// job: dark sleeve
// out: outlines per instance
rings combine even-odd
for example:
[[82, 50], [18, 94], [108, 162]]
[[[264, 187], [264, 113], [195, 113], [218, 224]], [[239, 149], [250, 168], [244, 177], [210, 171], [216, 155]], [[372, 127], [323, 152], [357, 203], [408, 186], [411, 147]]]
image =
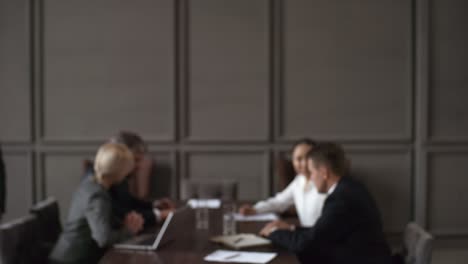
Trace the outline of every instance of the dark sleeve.
[[84, 178], [88, 177], [92, 177], [90, 176], [94, 175], [94, 168], [93, 170], [92, 166], [89, 166], [85, 168]]
[[141, 214], [144, 219], [144, 226], [147, 227], [153, 226], [156, 222], [156, 217], [154, 214], [153, 209], [152, 202], [141, 200], [135, 197], [130, 193], [127, 179], [121, 183], [111, 188], [112, 205], [114, 214], [121, 221], [126, 214], [132, 211], [136, 211], [137, 213]]
[[5, 166], [3, 161], [3, 157], [1, 149], [0, 150], [0, 215], [4, 213], [5, 212], [6, 196], [6, 173]]
[[103, 248], [108, 247], [117, 242], [125, 239], [130, 237], [131, 234], [127, 231], [123, 229], [113, 229], [111, 225], [112, 215], [112, 210], [110, 200], [101, 194], [96, 194], [91, 197], [87, 207], [85, 215], [89, 226], [91, 231], [92, 238], [95, 240], [99, 247]]
[[284, 230], [278, 230], [273, 232], [269, 237], [272, 242], [289, 250], [295, 253], [301, 253], [319, 247], [324, 246], [345, 236], [353, 230], [354, 226], [354, 220], [350, 213], [351, 211], [348, 204], [341, 200], [329, 200], [327, 205], [325, 205], [322, 215], [314, 226], [310, 228], [298, 228], [294, 231]]
[[129, 189], [128, 180], [124, 180], [123, 182], [113, 187], [111, 191], [112, 199], [118, 201], [121, 205], [131, 209], [134, 210], [149, 210], [153, 209], [152, 202], [142, 200], [135, 197], [131, 194]]

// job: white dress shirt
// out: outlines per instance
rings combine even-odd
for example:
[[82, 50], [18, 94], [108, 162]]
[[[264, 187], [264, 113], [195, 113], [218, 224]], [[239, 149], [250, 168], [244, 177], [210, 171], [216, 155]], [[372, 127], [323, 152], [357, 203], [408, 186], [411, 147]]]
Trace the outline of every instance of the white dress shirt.
[[334, 183], [327, 192], [327, 197], [331, 195], [334, 191], [337, 185], [337, 183]]
[[259, 213], [263, 213], [272, 212], [279, 213], [284, 211], [294, 204], [302, 227], [309, 227], [313, 226], [321, 214], [323, 205], [327, 195], [318, 193], [313, 183], [307, 179], [304, 175], [297, 175], [293, 181], [282, 191], [278, 193], [273, 197], [255, 204], [254, 209]]

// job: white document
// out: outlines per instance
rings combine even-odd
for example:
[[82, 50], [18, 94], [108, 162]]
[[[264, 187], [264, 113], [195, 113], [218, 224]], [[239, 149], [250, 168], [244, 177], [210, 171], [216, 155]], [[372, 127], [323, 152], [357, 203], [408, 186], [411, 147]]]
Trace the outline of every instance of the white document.
[[240, 221], [238, 222], [247, 221], [274, 221], [279, 219], [278, 216], [272, 213], [260, 214], [245, 216], [238, 213], [236, 213], [235, 216], [235, 221]]
[[205, 261], [218, 262], [242, 263], [258, 263], [260, 264], [267, 263], [277, 256], [277, 253], [252, 252], [220, 250], [216, 250], [216, 251], [208, 255], [204, 259]]
[[217, 209], [221, 207], [221, 200], [217, 199], [191, 199], [188, 201], [188, 205], [192, 208], [204, 208]]
[[239, 250], [239, 249], [258, 246], [263, 246], [270, 245], [271, 241], [267, 239], [258, 236], [254, 234], [238, 234], [236, 235], [232, 235], [220, 236], [212, 237], [210, 240], [217, 243], [220, 243], [230, 248]]

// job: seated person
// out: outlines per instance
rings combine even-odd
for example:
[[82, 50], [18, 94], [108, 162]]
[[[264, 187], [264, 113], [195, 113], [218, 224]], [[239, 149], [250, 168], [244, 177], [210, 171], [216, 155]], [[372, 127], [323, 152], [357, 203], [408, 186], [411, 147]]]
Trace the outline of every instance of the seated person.
[[347, 162], [344, 152], [339, 145], [332, 143], [320, 143], [308, 153], [307, 165], [314, 183], [318, 191], [328, 196], [326, 200], [320, 217], [312, 228], [295, 227], [279, 220], [268, 224], [260, 231], [261, 235], [268, 237], [273, 243], [284, 247], [297, 254], [301, 263], [364, 264], [377, 263], [384, 264], [391, 263], [390, 251], [383, 234], [381, 218], [377, 205], [364, 185], [353, 179], [346, 176]]
[[[152, 172], [152, 160], [147, 155], [147, 149], [146, 145], [140, 136], [133, 132], [121, 131], [110, 139], [109, 142], [114, 143], [118, 143], [126, 145], [131, 151], [134, 157], [135, 167], [120, 184], [116, 184], [110, 188], [114, 216], [121, 222], [126, 214], [131, 211], [135, 211], [143, 217], [144, 221], [144, 228], [149, 227], [154, 225], [158, 222], [163, 221], [171, 211], [175, 210], [175, 205], [170, 199], [166, 198], [151, 202], [136, 197], [130, 190], [130, 186], [140, 185], [140, 191], [144, 187], [148, 190], [149, 179]], [[88, 171], [89, 175], [93, 171]]]
[[97, 263], [105, 251], [105, 249], [122, 240], [127, 239], [141, 230], [143, 226], [143, 221], [142, 217], [134, 212], [130, 212], [125, 215], [123, 222], [123, 227], [119, 229], [112, 229], [112, 204], [109, 190], [112, 186], [121, 182], [134, 167], [133, 156], [131, 152], [125, 145], [109, 143], [100, 147], [96, 155], [94, 165], [95, 173], [82, 181], [73, 196], [67, 221], [57, 243], [51, 253], [50, 258], [50, 263], [55, 264], [70, 264]]
[[250, 215], [260, 213], [267, 213], [272, 212], [279, 213], [283, 212], [294, 204], [301, 224], [301, 226], [308, 227], [313, 226], [320, 215], [326, 196], [317, 192], [317, 191], [309, 176], [307, 169], [306, 158], [307, 153], [317, 144], [309, 139], [303, 139], [294, 144], [292, 151], [292, 163], [297, 175], [293, 181], [282, 191], [275, 196], [264, 201], [260, 201], [253, 206], [247, 204], [240, 207], [239, 213], [246, 215]]

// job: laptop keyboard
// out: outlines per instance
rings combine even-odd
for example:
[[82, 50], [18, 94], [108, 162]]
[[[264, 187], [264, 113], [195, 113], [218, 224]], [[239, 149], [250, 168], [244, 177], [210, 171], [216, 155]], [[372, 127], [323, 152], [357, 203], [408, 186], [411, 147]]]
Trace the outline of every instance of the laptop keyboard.
[[155, 241], [155, 236], [153, 235], [142, 235], [144, 236], [139, 236], [130, 240], [124, 244], [136, 245], [140, 245], [151, 246]]

